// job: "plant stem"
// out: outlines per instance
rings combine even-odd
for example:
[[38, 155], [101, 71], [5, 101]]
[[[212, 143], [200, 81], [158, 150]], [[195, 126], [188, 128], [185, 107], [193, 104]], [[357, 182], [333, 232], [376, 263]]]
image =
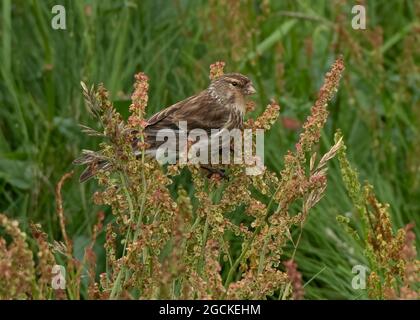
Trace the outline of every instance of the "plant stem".
[[207, 215], [205, 222], [202, 241], [201, 256], [198, 270], [199, 274], [203, 274], [204, 268], [204, 263], [205, 257], [204, 259], [206, 245], [208, 234], [209, 226], [208, 221], [208, 217]]

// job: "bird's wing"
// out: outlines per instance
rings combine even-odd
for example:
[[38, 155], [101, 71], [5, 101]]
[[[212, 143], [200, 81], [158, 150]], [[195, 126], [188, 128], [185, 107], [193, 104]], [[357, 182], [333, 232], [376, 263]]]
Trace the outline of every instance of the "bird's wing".
[[179, 121], [186, 121], [187, 125], [188, 131], [199, 128], [210, 132], [211, 129], [221, 128], [225, 124], [229, 117], [229, 114], [224, 106], [221, 105], [204, 90], [202, 93], [188, 98], [173, 105], [157, 113], [147, 120], [148, 124], [146, 128], [146, 133], [151, 133], [156, 132], [161, 129], [178, 129]]

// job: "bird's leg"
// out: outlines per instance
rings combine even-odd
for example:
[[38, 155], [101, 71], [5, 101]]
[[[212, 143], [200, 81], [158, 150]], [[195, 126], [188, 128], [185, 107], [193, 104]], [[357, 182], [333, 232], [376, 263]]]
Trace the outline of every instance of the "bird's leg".
[[227, 177], [224, 169], [212, 168], [214, 167], [204, 165], [200, 165], [200, 167], [208, 172], [207, 178], [211, 178], [214, 175], [219, 175], [221, 178], [226, 179], [227, 179]]

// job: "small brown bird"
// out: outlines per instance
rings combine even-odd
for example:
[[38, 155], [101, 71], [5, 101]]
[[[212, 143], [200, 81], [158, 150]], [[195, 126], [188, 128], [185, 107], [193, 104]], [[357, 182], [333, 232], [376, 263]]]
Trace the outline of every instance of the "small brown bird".
[[[147, 124], [144, 130], [145, 142], [149, 145], [147, 154], [154, 154], [154, 152], [164, 141], [157, 141], [156, 136], [159, 131], [163, 129], [179, 130], [179, 123], [184, 120], [187, 124], [187, 133], [194, 129], [204, 129], [209, 135], [212, 129], [242, 129], [246, 105], [245, 97], [257, 93], [250, 79], [243, 75], [238, 73], [227, 73], [212, 81], [208, 88], [196, 95], [190, 97], [164, 109], [151, 117], [147, 120]], [[87, 164], [89, 165], [80, 177], [80, 181], [83, 182], [94, 176], [98, 169], [108, 169], [109, 165], [106, 161], [94, 162], [93, 159], [88, 159], [88, 155], [75, 160], [74, 164]], [[133, 145], [134, 152], [139, 152], [135, 149], [137, 144], [134, 140]]]

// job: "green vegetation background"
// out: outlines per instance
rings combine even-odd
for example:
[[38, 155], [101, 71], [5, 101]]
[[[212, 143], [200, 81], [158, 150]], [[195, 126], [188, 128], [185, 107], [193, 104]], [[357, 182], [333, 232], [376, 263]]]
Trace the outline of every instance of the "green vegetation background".
[[[249, 75], [254, 81], [258, 90], [256, 114], [261, 113], [271, 97], [278, 99], [282, 108], [280, 120], [266, 136], [266, 165], [279, 172], [285, 151], [294, 147], [299, 131], [294, 128], [295, 120], [302, 122], [309, 113], [325, 73], [338, 54], [344, 54], [346, 70], [334, 103], [329, 107], [330, 116], [322, 138], [321, 152], [332, 144], [335, 129], [342, 128], [351, 161], [359, 170], [361, 179], [368, 179], [374, 185], [380, 201], [390, 203], [394, 227], [399, 228], [413, 220], [419, 225], [420, 200], [419, 81], [419, 1], [365, 1], [367, 16], [367, 30], [352, 30], [351, 25], [353, 1], [203, 1], [199, 0], [101, 1], [58, 1], [2, 0], [0, 20], [0, 211], [18, 219], [26, 230], [29, 221], [39, 222], [53, 240], [61, 237], [55, 210], [54, 187], [64, 173], [74, 169], [71, 163], [83, 148], [95, 148], [99, 141], [94, 138], [87, 139], [78, 128], [79, 123], [95, 126], [84, 106], [79, 82], [83, 80], [89, 84], [103, 82], [110, 91], [115, 105], [123, 114], [127, 114], [134, 72], [145, 71], [150, 77], [149, 115], [208, 86], [208, 65], [218, 60], [226, 61], [228, 71], [237, 71]], [[338, 214], [349, 215], [357, 223], [353, 208], [345, 191], [335, 159], [330, 168], [327, 195], [310, 214], [296, 259], [305, 282], [306, 298], [364, 298], [366, 293], [351, 289], [352, 265], [366, 263], [361, 249], [343, 230], [336, 220]], [[81, 185], [74, 177], [63, 189], [65, 210], [69, 233], [75, 244], [76, 255], [82, 254], [98, 212], [90, 197], [97, 187], [93, 181]], [[67, 30], [51, 29], [52, 6], [62, 4], [66, 7]], [[100, 255], [102, 236], [96, 249]]]

